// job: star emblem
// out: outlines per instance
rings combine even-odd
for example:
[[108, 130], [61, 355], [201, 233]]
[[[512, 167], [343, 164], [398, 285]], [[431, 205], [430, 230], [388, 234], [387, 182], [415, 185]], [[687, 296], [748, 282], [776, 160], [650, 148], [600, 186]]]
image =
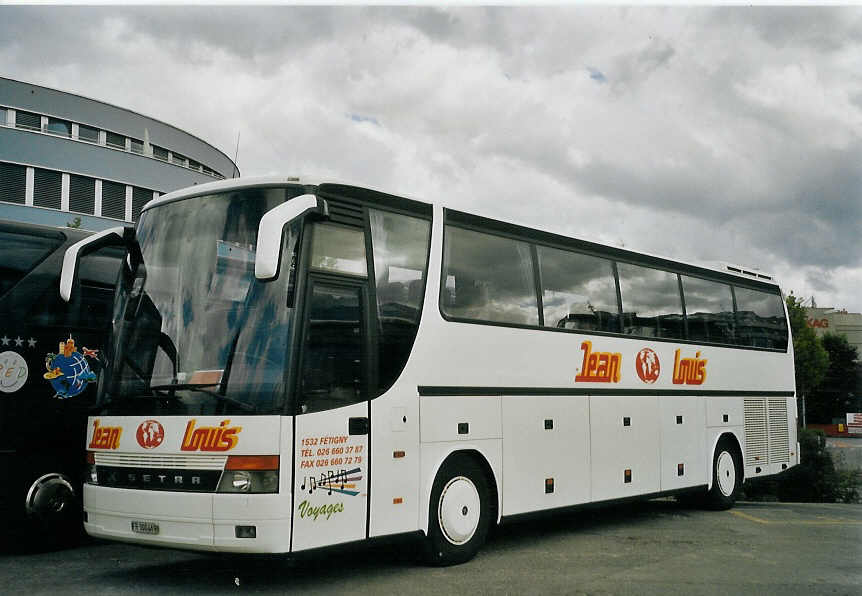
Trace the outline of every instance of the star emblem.
[[4, 335], [1, 339], [0, 337], [0, 342], [2, 342], [2, 344], [8, 346], [10, 341], [10, 339], [8, 336]]
[[35, 348], [37, 342], [38, 341], [33, 338], [32, 337], [27, 340], [28, 346], [30, 348]]
[[15, 338], [17, 339], [13, 340], [15, 341], [16, 347], [22, 347], [24, 342], [24, 341], [20, 336]]

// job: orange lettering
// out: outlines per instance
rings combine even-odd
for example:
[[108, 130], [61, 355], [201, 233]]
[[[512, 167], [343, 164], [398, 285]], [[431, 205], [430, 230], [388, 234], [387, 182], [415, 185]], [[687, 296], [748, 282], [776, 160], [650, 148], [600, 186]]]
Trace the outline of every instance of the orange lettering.
[[591, 341], [585, 341], [580, 345], [584, 353], [581, 371], [575, 378], [575, 382], [589, 382], [618, 383], [620, 378], [621, 353], [601, 352], [592, 352], [592, 345]]
[[681, 349], [676, 349], [675, 354], [672, 381], [675, 384], [701, 385], [705, 382], [707, 375], [706, 367], [707, 363], [707, 359], [700, 359], [701, 352], [697, 351], [694, 358], [680, 358]]
[[235, 447], [238, 442], [238, 433], [242, 431], [242, 427], [228, 427], [230, 419], [222, 421], [218, 427], [202, 427], [196, 428], [196, 418], [188, 421], [181, 445], [181, 451], [227, 451]]

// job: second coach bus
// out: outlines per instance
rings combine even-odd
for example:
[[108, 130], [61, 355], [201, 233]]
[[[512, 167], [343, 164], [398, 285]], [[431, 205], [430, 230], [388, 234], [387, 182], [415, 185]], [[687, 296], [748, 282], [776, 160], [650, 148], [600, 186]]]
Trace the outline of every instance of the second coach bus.
[[[437, 564], [461, 563], [476, 554], [492, 524], [527, 513], [630, 498], [691, 493], [713, 508], [731, 507], [745, 478], [778, 473], [799, 462], [792, 346], [781, 291], [770, 276], [736, 267], [710, 268], [575, 239], [359, 187], [286, 178], [227, 180], [166, 194], [145, 206], [135, 232], [117, 230], [128, 249], [114, 304], [114, 329], [99, 394], [100, 411], [87, 422], [88, 473], [84, 489], [85, 527], [92, 536], [177, 548], [242, 552], [294, 552], [409, 532], [423, 536], [427, 558]], [[86, 240], [67, 252], [61, 294], [72, 292], [76, 259], [87, 252]]]

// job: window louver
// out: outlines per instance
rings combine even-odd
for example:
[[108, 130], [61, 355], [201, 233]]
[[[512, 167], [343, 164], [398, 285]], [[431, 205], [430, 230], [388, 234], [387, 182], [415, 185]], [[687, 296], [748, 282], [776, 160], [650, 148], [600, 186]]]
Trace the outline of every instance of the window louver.
[[13, 203], [24, 204], [26, 196], [26, 167], [12, 164], [0, 163], [0, 201]]
[[41, 130], [41, 115], [19, 110], [16, 113], [16, 127], [32, 130]]
[[132, 208], [132, 221], [137, 221], [140, 215], [143, 206], [153, 198], [153, 191], [137, 187], [133, 187]]
[[69, 210], [74, 212], [93, 215], [95, 206], [95, 180], [91, 178], [72, 174], [70, 177], [69, 202]]
[[761, 399], [744, 399], [745, 466], [763, 465], [767, 463], [768, 457], [768, 441], [767, 410], [765, 400]]
[[101, 216], [124, 220], [125, 218], [125, 185], [107, 181], [103, 181], [102, 186], [102, 207]]
[[125, 149], [126, 141], [125, 136], [110, 132], [106, 132], [106, 145], [120, 149]]
[[34, 170], [34, 206], [45, 207], [60, 210], [61, 206], [62, 173], [58, 172], [36, 168]]

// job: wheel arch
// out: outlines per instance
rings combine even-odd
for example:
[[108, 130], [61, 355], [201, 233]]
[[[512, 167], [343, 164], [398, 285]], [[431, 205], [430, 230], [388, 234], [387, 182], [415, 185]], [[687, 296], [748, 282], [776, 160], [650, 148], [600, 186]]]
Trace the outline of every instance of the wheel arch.
[[486, 454], [478, 446], [465, 446], [457, 448], [453, 447], [435, 458], [433, 465], [428, 467], [428, 472], [423, 480], [423, 493], [422, 506], [420, 510], [420, 529], [427, 535], [429, 531], [429, 503], [433, 485], [438, 473], [446, 463], [457, 457], [468, 457], [478, 464], [484, 473], [491, 491], [490, 500], [495, 509], [492, 519], [499, 523], [502, 509], [501, 496], [498, 478]]

